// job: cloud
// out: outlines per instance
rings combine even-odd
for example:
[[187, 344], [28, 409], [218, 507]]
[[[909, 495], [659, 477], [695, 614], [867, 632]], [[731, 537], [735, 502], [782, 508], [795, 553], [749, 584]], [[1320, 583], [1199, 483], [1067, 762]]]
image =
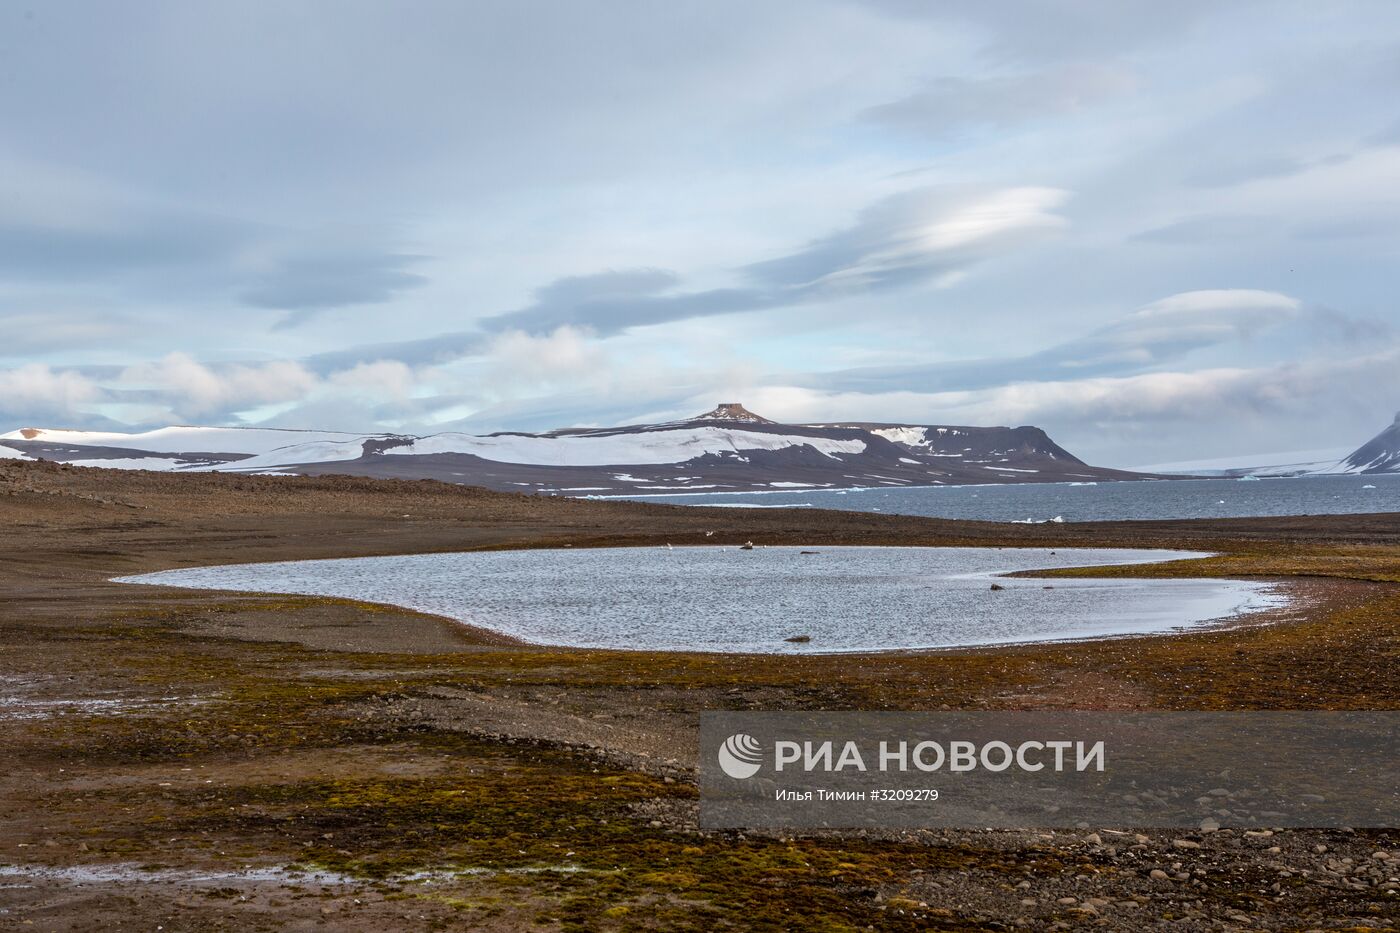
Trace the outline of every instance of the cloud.
[[11, 279], [50, 282], [109, 280], [137, 274], [209, 264], [229, 257], [246, 239], [246, 233], [237, 224], [212, 218], [201, 218], [176, 215], [153, 216], [136, 213], [124, 216], [96, 217], [77, 223], [30, 222], [11, 220], [0, 223], [0, 271]]
[[1298, 317], [1303, 306], [1296, 299], [1274, 292], [1246, 289], [1220, 289], [1180, 293], [1149, 304], [1086, 336], [1035, 355], [1031, 372], [1073, 374], [1150, 368], [1181, 358], [1194, 351], [1239, 341]]
[[862, 117], [867, 121], [929, 137], [946, 137], [981, 128], [1007, 128], [1026, 122], [1072, 113], [1135, 88], [1136, 82], [1131, 72], [1117, 66], [1079, 62], [1043, 71], [988, 77], [943, 76], [926, 81], [923, 88], [901, 99], [864, 110]]
[[481, 353], [489, 343], [489, 335], [476, 331], [456, 331], [424, 338], [353, 346], [345, 349], [313, 354], [302, 359], [303, 364], [315, 372], [325, 374], [383, 360], [394, 360], [413, 366], [443, 363]]
[[1335, 221], [1324, 221], [1302, 225], [1295, 232], [1295, 236], [1301, 239], [1325, 241], [1331, 240], [1400, 239], [1400, 219], [1390, 214], [1379, 216], [1354, 216]]
[[1391, 146], [1400, 145], [1400, 119], [1368, 137], [1365, 141], [1368, 146]]
[[748, 266], [747, 273], [753, 280], [804, 300], [834, 293], [883, 289], [952, 276], [998, 254], [1009, 252], [1066, 226], [1065, 219], [1054, 212], [1068, 199], [1068, 193], [1060, 189], [1028, 186], [973, 192], [950, 188], [924, 188], [888, 197], [864, 209], [851, 227], [818, 240], [790, 255]]
[[612, 300], [640, 295], [656, 294], [675, 288], [681, 280], [674, 271], [652, 268], [642, 268], [619, 271], [608, 271], [589, 275], [562, 277], [536, 290], [537, 307], [569, 307], [581, 303]]
[[256, 276], [254, 284], [238, 297], [251, 306], [295, 311], [280, 326], [290, 326], [304, 322], [313, 314], [329, 308], [388, 302], [401, 292], [424, 285], [428, 280], [423, 276], [406, 270], [426, 257], [369, 250], [351, 250], [324, 254], [278, 257]]
[[1062, 190], [1037, 186], [977, 191], [943, 188], [918, 189], [890, 196], [861, 211], [854, 224], [787, 255], [736, 270], [747, 286], [690, 292], [676, 290], [679, 278], [670, 271], [651, 269], [616, 271], [560, 279], [538, 290], [534, 304], [478, 322], [485, 331], [519, 330], [533, 334], [548, 333], [562, 326], [585, 327], [604, 337], [632, 328], [702, 317], [786, 307], [849, 293], [885, 290], [939, 278], [947, 280], [987, 259], [1014, 250], [1065, 226], [1066, 220], [1054, 212], [1069, 196]]
[[428, 257], [393, 250], [384, 230], [295, 229], [219, 215], [162, 209], [148, 204], [90, 194], [72, 194], [47, 214], [41, 210], [17, 211], [0, 221], [0, 271], [10, 282], [35, 283], [66, 289], [99, 288], [108, 300], [120, 295], [137, 304], [183, 298], [206, 301], [212, 296], [227, 296], [250, 307], [295, 311], [284, 324], [301, 322], [315, 312], [334, 307], [388, 302], [404, 291], [422, 286], [428, 279], [409, 270]]
[[[1176, 370], [1249, 368], [1267, 360], [1368, 353], [1395, 340], [1384, 328], [1321, 319], [1319, 302], [1395, 324], [1396, 249], [1395, 6], [1382, 0], [1344, 0], [1319, 24], [1303, 3], [1124, 0], [837, 0], [828, 3], [560, 5], [544, 20], [526, 5], [424, 2], [413, 13], [358, 1], [296, 13], [268, 6], [31, 4], [0, 10], [7, 51], [0, 101], [7, 129], [0, 163], [0, 366], [44, 361], [98, 386], [81, 410], [146, 421], [298, 418], [306, 426], [425, 428], [476, 416], [506, 428], [687, 413], [698, 395], [799, 384], [805, 393], [865, 394], [863, 416], [880, 419], [895, 393], [979, 392], [1007, 385], [1125, 379]], [[1238, 281], [1307, 298], [1307, 307], [1277, 317], [1241, 308], [1127, 320], [1144, 299]], [[265, 374], [280, 390], [255, 391], [225, 362], [296, 358], [305, 373]], [[175, 351], [208, 371], [148, 372], [149, 382], [120, 381], [127, 364]], [[847, 369], [889, 359], [916, 366]], [[1209, 433], [1181, 427], [1183, 446]]]
[[[1084, 439], [1070, 448], [1120, 449], [1123, 430], [1142, 430], [1144, 443], [1179, 449], [1179, 436], [1151, 434], [1152, 426], [1174, 425], [1205, 435], [1247, 444], [1246, 436], [1270, 437], [1276, 417], [1326, 419], [1326, 425], [1355, 423], [1363, 430], [1386, 408], [1386, 402], [1400, 396], [1400, 348], [1389, 348], [1365, 356], [1283, 363], [1253, 368], [1229, 367], [1053, 381], [1032, 381], [974, 389], [926, 392], [896, 388], [878, 392], [838, 391], [802, 386], [769, 385], [749, 392], [749, 407], [782, 420], [868, 419], [877, 411], [881, 419], [940, 424], [1003, 425], [1038, 424]], [[1327, 431], [1314, 431], [1300, 437], [1272, 436], [1272, 443], [1302, 447], [1326, 446]]]
[[[514, 334], [497, 342], [503, 371], [545, 356], [572, 373], [569, 379], [551, 380], [551, 366], [542, 364], [536, 373], [522, 372], [516, 385], [531, 395], [493, 405], [459, 424], [469, 428], [528, 423], [540, 428], [583, 421], [602, 424], [621, 411], [635, 418], [640, 407], [625, 394], [645, 382], [647, 400], [673, 418], [721, 395], [738, 397], [763, 414], [797, 421], [849, 418], [951, 423], [1021, 423], [1043, 418], [1078, 426], [1090, 419], [1165, 418], [1186, 410], [1190, 403], [1237, 389], [1236, 410], [1261, 405], [1279, 379], [1310, 370], [1289, 364], [1258, 369], [1218, 367], [1194, 371], [1154, 371], [1198, 351], [1238, 342], [1294, 322], [1336, 330], [1335, 312], [1311, 311], [1293, 297], [1265, 290], [1223, 289], [1180, 293], [1149, 303], [1084, 336], [1024, 357], [903, 367], [872, 367], [800, 376], [700, 370], [658, 378], [659, 370], [644, 368], [639, 381], [619, 386], [615, 373], [625, 370], [577, 333], [564, 331], [543, 339]], [[1216, 416], [1208, 405], [1195, 414], [1206, 425]], [[1277, 378], [1258, 375], [1277, 371]]]
[[22, 421], [27, 425], [40, 419], [57, 418], [64, 424], [71, 424], [85, 406], [101, 400], [107, 394], [102, 387], [82, 374], [69, 370], [55, 370], [46, 365], [33, 363], [6, 370], [0, 370], [0, 413], [13, 421]]
[[1400, 329], [1386, 321], [1370, 317], [1349, 314], [1327, 307], [1310, 308], [1309, 321], [1311, 338], [1314, 343], [1339, 347], [1351, 350], [1358, 348], [1372, 349], [1394, 343], [1400, 335]]
[[91, 409], [110, 398], [112, 393], [99, 382], [78, 371], [49, 367], [42, 363], [28, 363], [8, 370], [0, 370], [0, 423], [6, 424], [5, 431], [21, 427], [80, 427], [84, 429], [119, 429], [123, 426]]
[[488, 347], [487, 356], [493, 386], [525, 383], [534, 385], [593, 381], [608, 371], [610, 362], [597, 342], [591, 339], [589, 333], [565, 324], [548, 335], [534, 336], [522, 331], [511, 331], [498, 335]]
[[1169, 4], [1151, 0], [1070, 0], [1049, 4], [1036, 0], [1001, 0], [992, 3], [981, 0], [944, 0], [935, 4], [920, 0], [864, 0], [869, 6], [902, 16], [971, 25], [981, 33], [987, 52], [994, 57], [1033, 61], [1064, 61], [1104, 55], [1119, 55], [1142, 47], [1168, 43], [1181, 37], [1220, 6], [1207, 0], [1178, 0]]
[[490, 354], [494, 344], [503, 335], [515, 334], [527, 337], [545, 337], [563, 330], [602, 337], [613, 336], [631, 328], [728, 313], [746, 312], [776, 305], [772, 297], [753, 289], [725, 289], [686, 293], [672, 290], [679, 280], [674, 272], [655, 269], [634, 269], [560, 278], [536, 290], [534, 302], [516, 310], [480, 318], [476, 330], [455, 331], [420, 339], [372, 344], [312, 355], [303, 362], [320, 373], [380, 359], [393, 359], [419, 366]]
[[1111, 361], [1123, 354], [1143, 357], [1152, 362], [1179, 356], [1190, 350], [1240, 339], [1298, 316], [1302, 309], [1302, 302], [1281, 293], [1252, 289], [1215, 289], [1179, 293], [1151, 303], [1131, 313], [1119, 322], [1097, 330], [1081, 341], [1064, 345], [1055, 354], [1068, 366], [1092, 365], [1099, 360]]
[[[372, 430], [383, 422], [402, 421], [432, 409], [412, 397], [422, 384], [423, 374], [400, 362], [384, 360], [318, 376], [293, 360], [276, 360], [260, 363], [204, 363], [178, 351], [156, 361], [132, 365], [102, 379], [75, 369], [55, 370], [35, 365], [0, 372], [0, 404], [0, 415], [29, 410], [41, 414], [61, 414], [70, 422], [117, 424], [97, 411], [119, 412], [128, 423], [150, 425], [177, 423], [243, 423], [250, 412], [260, 421], [269, 420], [269, 410], [298, 410], [303, 416], [337, 413], [336, 423], [351, 430]], [[276, 416], [267, 423], [292, 426], [316, 426], [314, 421], [295, 424]], [[40, 406], [35, 399], [49, 399]]]
[[[751, 384], [757, 368], [738, 359], [721, 362], [711, 355], [655, 351], [639, 341], [600, 342], [583, 330], [564, 326], [545, 336], [515, 331], [495, 336], [481, 358], [442, 368], [439, 373], [458, 387], [459, 407], [438, 406], [433, 415], [431, 429], [481, 432], [501, 430], [548, 430], [566, 426], [598, 426], [661, 421], [706, 410], [735, 389]], [[693, 401], [698, 395], [706, 399], [702, 404]]]
[[788, 254], [732, 270], [743, 286], [695, 291], [680, 290], [680, 277], [672, 271], [653, 268], [618, 270], [560, 278], [536, 290], [533, 303], [508, 312], [482, 317], [476, 331], [456, 331], [418, 340], [375, 344], [315, 355], [305, 361], [318, 372], [388, 357], [415, 364], [446, 361], [484, 352], [494, 335], [514, 331], [536, 336], [551, 334], [564, 327], [586, 330], [600, 338], [616, 335], [631, 329], [719, 315], [770, 310], [933, 281], [948, 284], [977, 265], [1027, 246], [1067, 225], [1056, 211], [1069, 196], [1061, 189], [1027, 186], [996, 189], [920, 188], [884, 198], [861, 211], [853, 224]]
[[146, 390], [148, 400], [162, 402], [175, 418], [194, 419], [204, 417], [227, 418], [240, 410], [267, 404], [292, 401], [305, 397], [317, 384], [316, 377], [294, 361], [282, 360], [250, 365], [240, 364], [208, 365], [179, 352], [168, 355], [159, 361], [134, 365], [123, 371], [117, 382], [129, 389]]
[[635, 269], [561, 278], [537, 290], [535, 303], [516, 310], [483, 318], [479, 323], [483, 330], [493, 334], [514, 329], [533, 334], [549, 333], [563, 326], [584, 327], [604, 336], [619, 333], [629, 328], [721, 314], [752, 311], [775, 305], [777, 298], [752, 289], [718, 289], [696, 292], [673, 291], [680, 278], [672, 271], [654, 269]]
[[117, 343], [138, 333], [140, 328], [137, 322], [125, 315], [88, 311], [26, 311], [0, 314], [0, 357], [18, 357], [55, 351], [67, 351]]
[[1277, 222], [1260, 215], [1226, 214], [1206, 214], [1191, 217], [1133, 235], [1130, 239], [1142, 242], [1176, 245], [1202, 245], [1228, 241], [1252, 240], [1276, 234], [1280, 231]]
[[1188, 185], [1206, 188], [1230, 187], [1258, 180], [1284, 178], [1299, 174], [1311, 168], [1315, 163], [1287, 156], [1265, 155], [1246, 159], [1211, 163], [1188, 174], [1185, 179]]
[[369, 363], [361, 363], [349, 369], [332, 373], [326, 381], [331, 386], [355, 394], [364, 395], [377, 399], [388, 399], [400, 401], [408, 398], [419, 381], [414, 369], [399, 360], [380, 360]]
[[1095, 331], [1049, 348], [1024, 356], [905, 366], [866, 367], [806, 375], [800, 384], [836, 390], [885, 391], [898, 387], [914, 391], [936, 391], [979, 388], [1017, 382], [1031, 383], [1080, 378], [1095, 374], [1139, 371], [1176, 360], [1194, 351], [1238, 341], [1263, 330], [1298, 318], [1303, 308], [1297, 299], [1275, 292], [1247, 289], [1218, 289], [1180, 293], [1152, 302]]

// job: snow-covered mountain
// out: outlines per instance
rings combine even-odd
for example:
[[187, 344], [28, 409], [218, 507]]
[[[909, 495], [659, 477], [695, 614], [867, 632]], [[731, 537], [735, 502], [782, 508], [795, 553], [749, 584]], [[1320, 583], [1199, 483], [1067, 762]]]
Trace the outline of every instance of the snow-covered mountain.
[[1089, 466], [1056, 444], [1039, 428], [940, 426], [872, 423], [781, 424], [755, 414], [736, 403], [726, 403], [703, 415], [680, 421], [600, 429], [567, 429], [538, 434], [503, 432], [485, 435], [443, 433], [423, 437], [249, 428], [172, 427], [132, 434], [27, 428], [0, 435], [0, 456], [50, 460], [85, 466], [172, 471], [216, 471], [314, 475], [347, 474], [413, 479], [429, 478], [499, 489], [570, 495], [663, 494], [667, 493], [1135, 479], [1144, 475]]

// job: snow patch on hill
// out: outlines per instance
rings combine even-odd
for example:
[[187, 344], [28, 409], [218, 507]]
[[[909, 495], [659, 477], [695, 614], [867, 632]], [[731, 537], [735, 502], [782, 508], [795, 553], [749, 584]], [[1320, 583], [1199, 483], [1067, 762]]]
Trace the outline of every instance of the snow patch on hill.
[[450, 433], [429, 436], [385, 451], [385, 455], [466, 454], [504, 463], [577, 466], [632, 465], [681, 463], [705, 455], [751, 450], [777, 450], [806, 445], [825, 455], [858, 454], [866, 449], [865, 441], [788, 435], [709, 426], [691, 428], [626, 434], [545, 436], [506, 434], [484, 436]]
[[25, 428], [0, 435], [0, 440], [20, 440], [77, 446], [108, 447], [169, 453], [214, 452], [229, 454], [263, 454], [290, 445], [321, 441], [362, 439], [364, 436], [340, 432], [309, 431], [284, 429], [174, 426], [136, 433]]
[[921, 427], [905, 427], [871, 429], [871, 433], [896, 443], [916, 447], [926, 447], [930, 445], [927, 435], [927, 428]]
[[226, 464], [221, 464], [195, 468], [195, 470], [240, 472], [273, 469], [285, 466], [355, 460], [364, 454], [365, 438], [352, 441], [331, 441], [313, 442], [282, 447], [264, 454]]
[[67, 461], [68, 465], [81, 467], [132, 470], [143, 470], [165, 472], [183, 469], [189, 466], [188, 462], [170, 458], [147, 457], [145, 458], [118, 458], [77, 460]]

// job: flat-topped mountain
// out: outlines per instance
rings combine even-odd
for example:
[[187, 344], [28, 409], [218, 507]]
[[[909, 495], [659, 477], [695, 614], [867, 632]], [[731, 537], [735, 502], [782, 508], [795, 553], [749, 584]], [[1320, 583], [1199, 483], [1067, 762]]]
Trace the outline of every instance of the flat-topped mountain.
[[1147, 475], [1088, 466], [1035, 427], [989, 427], [871, 423], [781, 424], [751, 412], [738, 403], [723, 403], [708, 413], [679, 421], [608, 428], [564, 429], [539, 434], [508, 432], [486, 434], [442, 433], [424, 437], [251, 428], [173, 427], [134, 433], [25, 428], [0, 436], [0, 455], [50, 460], [95, 467], [187, 471], [209, 470], [290, 474], [345, 474], [401, 478], [426, 478], [499, 489], [579, 496], [800, 489], [1139, 479]]
[[739, 403], [720, 403], [715, 409], [694, 419], [698, 421], [725, 421], [764, 424], [771, 424], [776, 423], [752, 412]]

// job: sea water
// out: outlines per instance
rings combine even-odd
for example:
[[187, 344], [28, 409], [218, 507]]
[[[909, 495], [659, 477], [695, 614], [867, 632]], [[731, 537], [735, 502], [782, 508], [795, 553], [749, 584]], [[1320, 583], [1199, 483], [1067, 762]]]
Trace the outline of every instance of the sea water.
[[1400, 512], [1400, 474], [1374, 476], [1346, 475], [1247, 480], [1229, 479], [1013, 484], [912, 487], [873, 487], [856, 489], [642, 496], [628, 497], [643, 501], [685, 505], [761, 507], [803, 507], [1004, 522], [1148, 520]]

